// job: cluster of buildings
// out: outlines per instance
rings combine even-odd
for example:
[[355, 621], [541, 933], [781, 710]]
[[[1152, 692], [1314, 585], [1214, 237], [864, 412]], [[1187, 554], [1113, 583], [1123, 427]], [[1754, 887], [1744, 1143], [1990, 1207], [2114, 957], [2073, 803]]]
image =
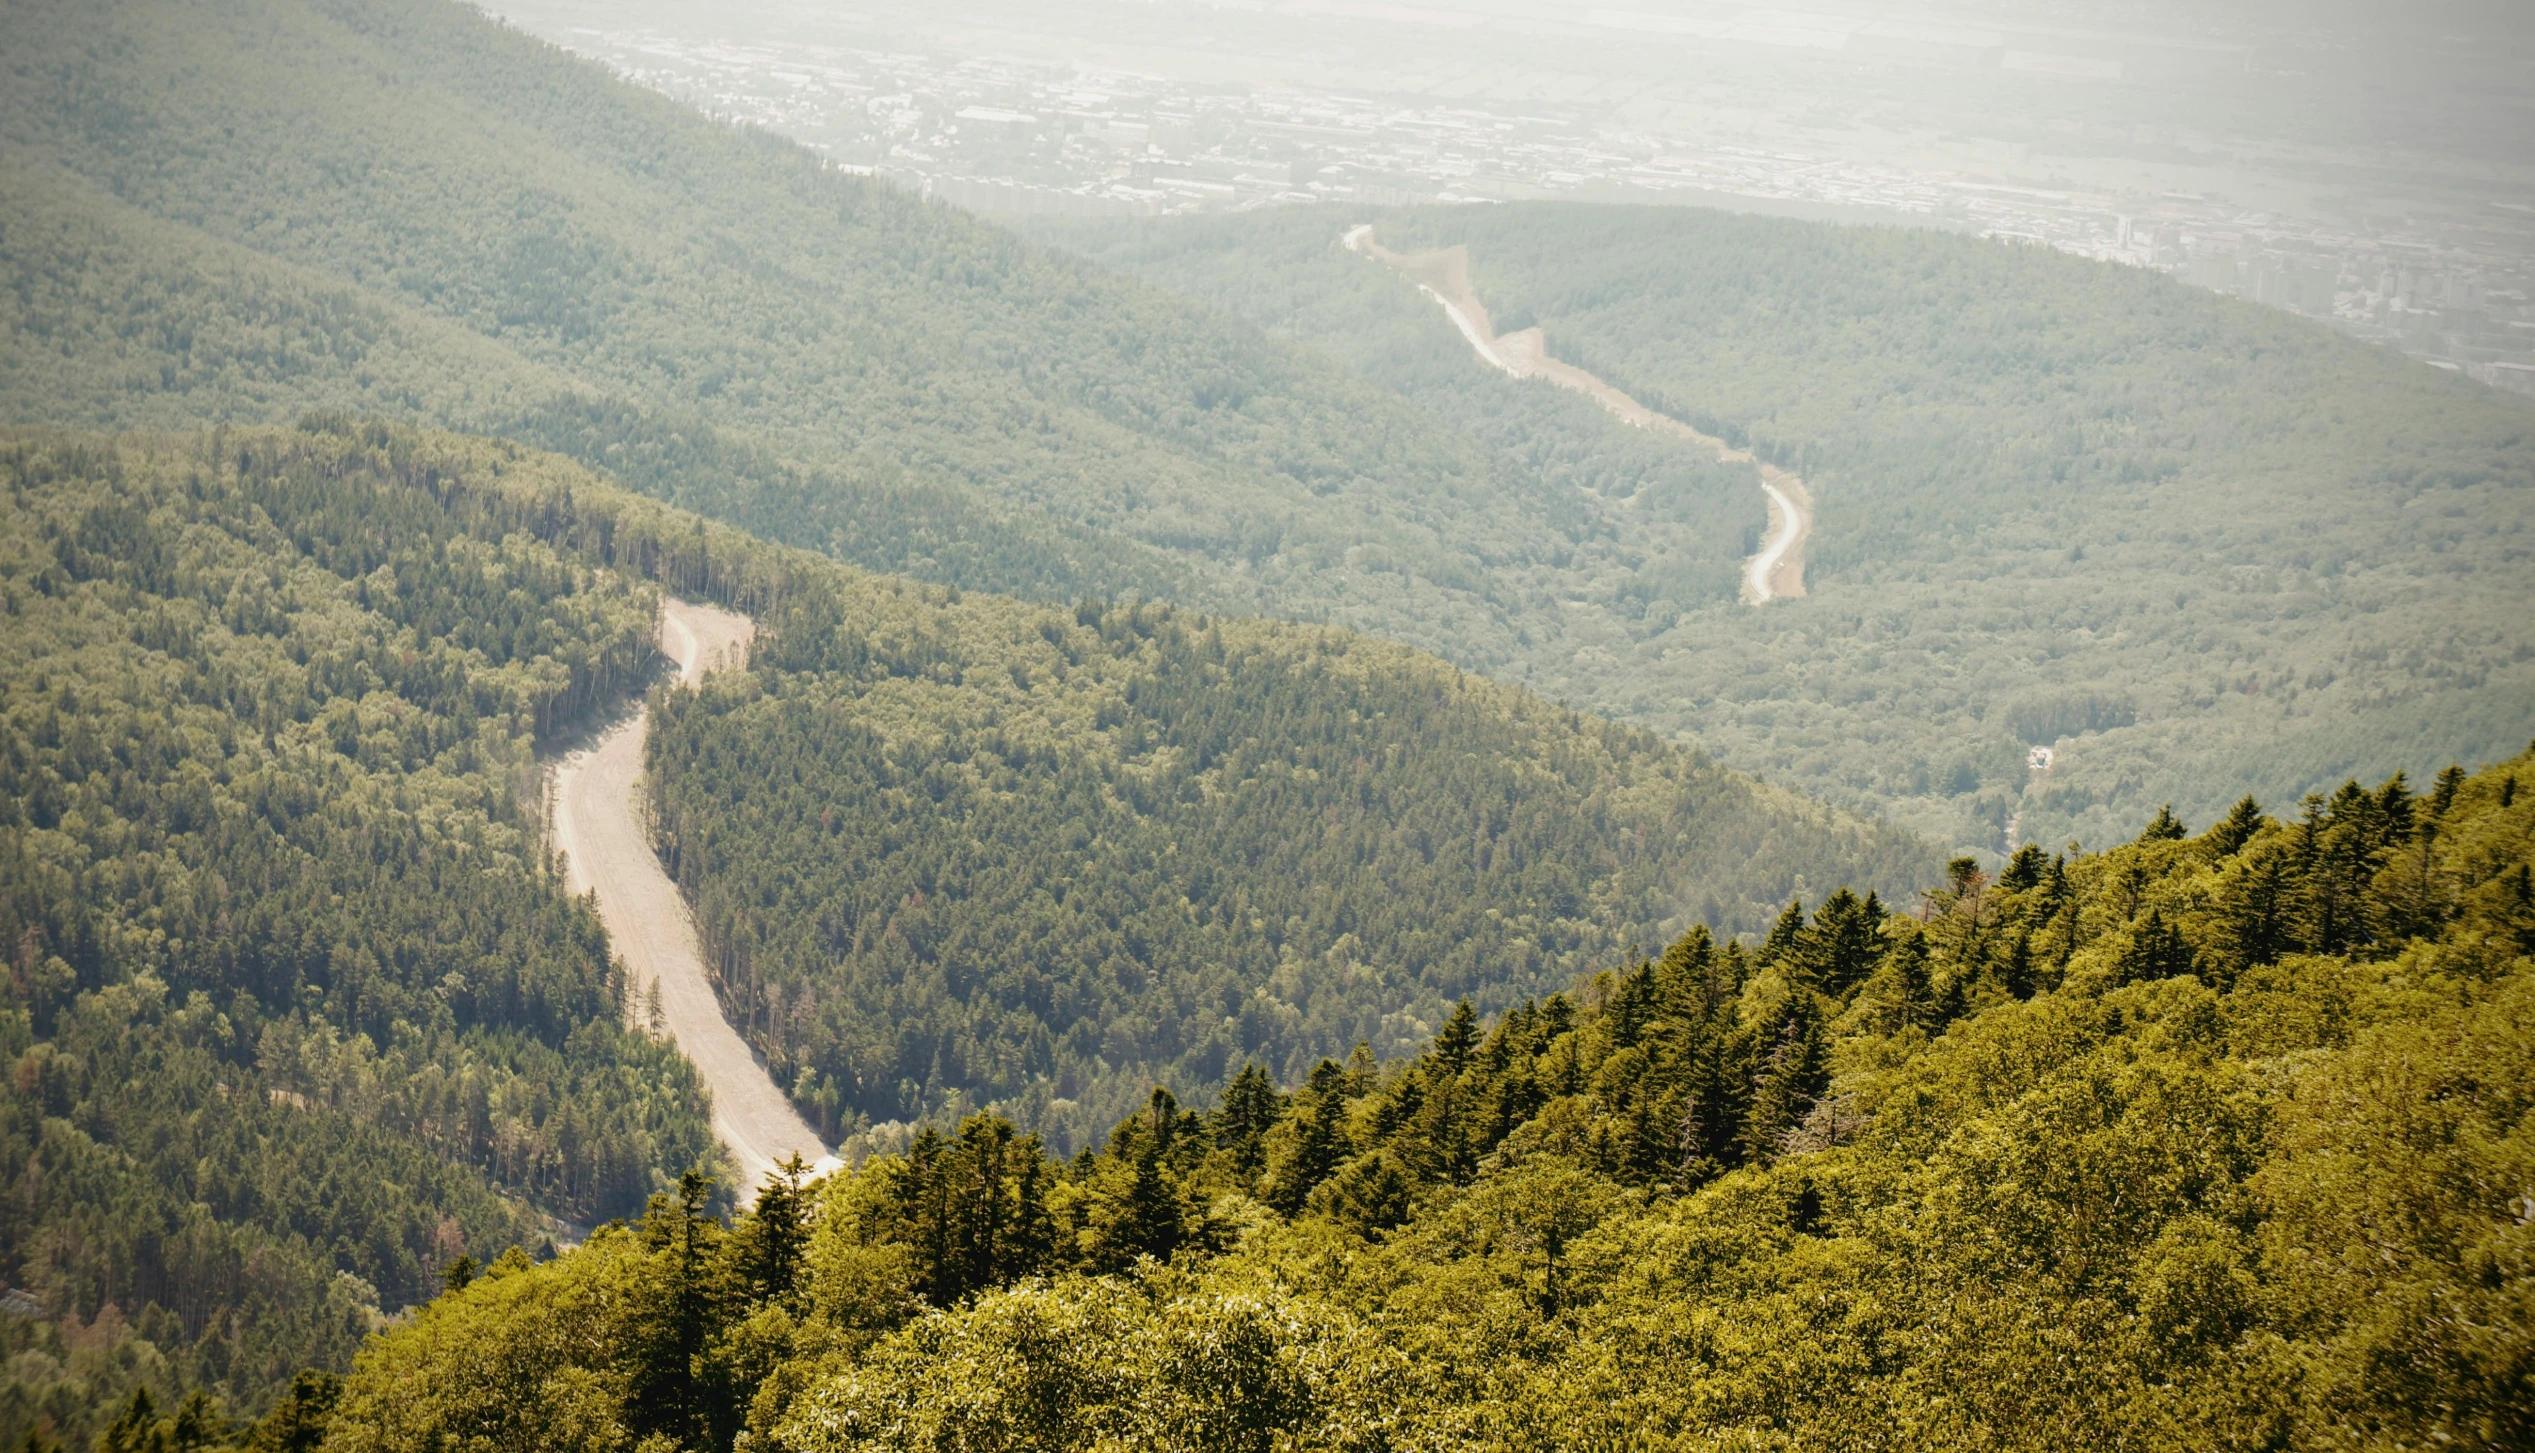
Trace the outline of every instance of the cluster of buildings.
[[[1355, 95], [1280, 87], [1212, 87], [1130, 72], [1006, 57], [956, 58], [829, 46], [698, 41], [649, 30], [576, 30], [565, 41], [636, 79], [718, 116], [792, 135], [847, 167], [988, 215], [1159, 215], [1330, 201], [1386, 204], [1552, 198], [1757, 204], [1948, 227], [2171, 273], [2197, 285], [2312, 316], [2503, 388], [2535, 395], [2535, 209], [2499, 205], [2473, 226], [2396, 223], [2362, 232], [2244, 210], [2221, 198], [2194, 194], [2095, 194], [1729, 142], [1614, 128], [1591, 105]], [[2015, 50], [1998, 38], [1889, 23], [1826, 31], [1808, 42], [1945, 60], [1992, 68], [2104, 67], [2114, 60]], [[2128, 66], [2242, 65], [2243, 59], [2188, 48], [2115, 58]], [[1617, 28], [1707, 23], [1628, 11], [1593, 11], [1594, 23]]]

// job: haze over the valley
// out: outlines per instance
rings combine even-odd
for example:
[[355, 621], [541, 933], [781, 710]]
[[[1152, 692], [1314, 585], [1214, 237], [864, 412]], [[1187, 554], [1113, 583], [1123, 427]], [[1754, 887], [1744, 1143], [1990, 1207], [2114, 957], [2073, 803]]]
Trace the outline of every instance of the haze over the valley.
[[846, 0], [4, 0], [0, 25], [0, 1449], [47, 1453], [1468, 1453], [2089, 1448], [2134, 1453], [2523, 1453], [2535, 1428], [2535, 59], [2525, 2], [1982, 3], [1978, 0]]
[[1145, 215], [1340, 200], [1367, 202], [1540, 199], [1676, 202], [1962, 229], [2170, 272], [2198, 285], [2288, 308], [2519, 392], [2535, 393], [2535, 11], [2495, 0], [2190, 3], [2186, 0], [1751, 4], [1751, 0], [1435, 0], [1414, 5], [1330, 0], [868, 0], [842, 7], [783, 0], [493, 0], [495, 13], [712, 113], [790, 134], [844, 164], [992, 215]]

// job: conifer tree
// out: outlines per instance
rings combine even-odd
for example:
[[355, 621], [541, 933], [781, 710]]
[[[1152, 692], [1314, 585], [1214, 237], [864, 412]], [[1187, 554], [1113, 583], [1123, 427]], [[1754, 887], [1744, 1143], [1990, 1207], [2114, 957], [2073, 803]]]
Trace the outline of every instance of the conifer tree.
[[2213, 827], [2205, 837], [2218, 857], [2234, 855], [2256, 836], [2267, 821], [2256, 799], [2248, 794], [2233, 805], [2227, 817]]
[[2462, 787], [2467, 779], [2467, 774], [2461, 766], [2452, 763], [2437, 774], [2427, 811], [2432, 820], [2442, 818], [2451, 810]]
[[1761, 1164], [1775, 1158], [1787, 1133], [1799, 1124], [1828, 1083], [1828, 1055], [1820, 1015], [1810, 995], [1800, 993], [1791, 997], [1779, 1017], [1777, 1030], [1755, 1073], [1751, 1111], [1743, 1128], [1741, 1150], [1744, 1161]]
[[2030, 929], [2019, 930], [2011, 943], [2008, 955], [1998, 972], [2000, 985], [2008, 995], [2019, 1000], [2030, 998], [2035, 991], [2032, 951], [2032, 933]]
[[2160, 909], [2151, 908], [2120, 956], [2114, 975], [2119, 983], [2142, 982], [2198, 974], [2197, 958], [2179, 931], [2165, 919]]
[[1776, 964], [1797, 948], [1806, 923], [1804, 912], [1799, 898], [1791, 897], [1769, 934], [1755, 955], [1756, 962], [1763, 966]]
[[1912, 1025], [1932, 1029], [1936, 1023], [1936, 1007], [1930, 971], [1930, 957], [1924, 933], [1915, 924], [1905, 923], [1895, 936], [1886, 961], [1890, 985], [1886, 1021], [1894, 1031]]
[[[1470, 1056], [1479, 1039], [1476, 1015], [1469, 1001], [1465, 998], [1457, 1003], [1453, 1013], [1435, 1039], [1434, 1052], [1439, 1064], [1447, 1075], [1458, 1075], [1467, 1067]], [[1321, 1073], [1315, 1069], [1314, 1082], [1318, 1082]], [[1334, 1065], [1324, 1061], [1324, 1067], [1335, 1069]]]
[[1810, 986], [1833, 999], [1843, 997], [1870, 973], [1879, 955], [1883, 907], [1871, 892], [1863, 902], [1845, 887], [1827, 897], [1809, 927], [1800, 933], [1789, 961]]
[[796, 1151], [768, 1173], [750, 1214], [733, 1235], [751, 1297], [761, 1301], [780, 1301], [793, 1295], [809, 1235], [803, 1189], [808, 1167]]
[[1251, 1062], [1227, 1086], [1213, 1118], [1213, 1136], [1217, 1146], [1231, 1152], [1235, 1170], [1245, 1177], [1255, 1177], [1264, 1164], [1264, 1138], [1281, 1114], [1282, 1098], [1264, 1068]]
[[[1334, 1061], [1323, 1059], [1309, 1081], [1292, 1152], [1278, 1172], [1269, 1203], [1287, 1215], [1298, 1214], [1313, 1189], [1335, 1171], [1351, 1150], [1345, 1121], [1348, 1105], [1342, 1092], [1344, 1073]], [[1466, 1000], [1452, 1023], [1472, 1027]], [[1458, 1056], [1466, 1061], [1469, 1052], [1466, 1038], [1459, 1047]], [[1438, 1056], [1442, 1055], [1443, 1039], [1438, 1035]], [[1447, 1163], [1454, 1159], [1447, 1151]]]
[[2019, 847], [2001, 871], [1998, 880], [1999, 889], [2008, 892], [2026, 892], [2042, 883], [2048, 857], [2037, 844], [2028, 843]]

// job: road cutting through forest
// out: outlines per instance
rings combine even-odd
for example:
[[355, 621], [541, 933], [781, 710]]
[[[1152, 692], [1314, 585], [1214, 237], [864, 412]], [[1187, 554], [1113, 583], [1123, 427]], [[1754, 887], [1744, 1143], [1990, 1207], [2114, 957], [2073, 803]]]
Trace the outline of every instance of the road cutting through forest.
[[1768, 506], [1769, 529], [1760, 549], [1746, 561], [1742, 597], [1753, 605], [1804, 594], [1804, 550], [1813, 522], [1813, 505], [1801, 478], [1666, 414], [1657, 413], [1589, 372], [1548, 356], [1543, 331], [1537, 326], [1499, 337], [1470, 283], [1466, 246], [1415, 254], [1395, 253], [1372, 241], [1372, 224], [1359, 224], [1342, 235], [1343, 246], [1398, 270], [1438, 303], [1482, 361], [1516, 378], [1540, 378], [1593, 398], [1626, 424], [1674, 436], [1711, 450], [1722, 463], [1755, 463]]
[[[662, 1028], [695, 1065], [712, 1097], [712, 1126], [738, 1166], [737, 1199], [749, 1204], [768, 1171], [795, 1152], [823, 1172], [838, 1165], [724, 1016], [704, 964], [693, 917], [653, 850], [638, 798], [648, 714], [638, 705], [630, 716], [607, 729], [594, 746], [567, 755], [556, 767], [553, 802], [554, 841], [565, 857], [568, 885], [575, 894], [593, 891], [613, 952], [627, 965], [627, 1008], [638, 1022], [647, 1021], [655, 988]], [[660, 624], [660, 649], [679, 665], [681, 683], [692, 688], [713, 668], [741, 665], [755, 627], [747, 617], [713, 607], [666, 599]]]

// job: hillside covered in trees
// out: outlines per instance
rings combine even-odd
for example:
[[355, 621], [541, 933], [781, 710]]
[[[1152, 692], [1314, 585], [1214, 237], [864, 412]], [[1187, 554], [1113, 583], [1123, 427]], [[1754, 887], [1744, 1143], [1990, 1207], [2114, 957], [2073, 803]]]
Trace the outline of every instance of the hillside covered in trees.
[[1907, 885], [1935, 865], [1924, 845], [1765, 789], [1644, 732], [1577, 715], [1416, 652], [1341, 631], [1206, 617], [1160, 605], [1034, 608], [986, 597], [862, 589], [827, 616], [797, 591], [752, 669], [664, 699], [650, 740], [648, 772], [661, 848], [696, 909], [731, 1015], [824, 1134], [990, 1102], [1066, 1149], [1095, 1139], [1156, 1082], [1208, 1097], [1247, 1059], [1290, 1079], [1362, 1040], [1385, 1057], [1415, 1051], [1460, 998], [1494, 1012], [1674, 936], [1692, 921], [1757, 932], [1788, 883]]
[[[1961, 238], [1656, 208], [1490, 207], [1359, 215], [1312, 209], [1163, 223], [1040, 224], [1105, 267], [822, 165], [801, 147], [712, 123], [450, 1], [160, 0], [102, 9], [48, 0], [0, 14], [0, 171], [15, 205], [0, 250], [0, 420], [116, 428], [287, 421], [324, 407], [498, 434], [567, 453], [657, 497], [863, 566], [1037, 599], [1151, 599], [1344, 624], [1701, 746], [1733, 766], [1975, 850], [2112, 835], [2169, 799], [2188, 811], [2500, 750], [2523, 730], [2535, 666], [2502, 624], [2524, 614], [2530, 408], [2303, 323], [2121, 269]], [[1586, 400], [1483, 369], [1425, 298], [1336, 243], [1359, 220], [1400, 249], [1463, 243], [1502, 326], [1543, 325], [1557, 354], [1807, 477], [1819, 497], [1809, 597], [1753, 612], [1735, 605], [1736, 566], [1765, 525], [1754, 474], [1613, 423]]]
[[1932, 862], [1920, 845], [1741, 779], [1642, 733], [1579, 717], [1403, 648], [1324, 628], [1214, 620], [1165, 606], [1053, 609], [871, 575], [677, 512], [520, 445], [318, 417], [299, 428], [164, 436], [8, 435], [1, 777], [0, 904], [13, 970], [1, 983], [0, 1276], [33, 1298], [9, 1313], [0, 1438], [43, 1424], [83, 1439], [138, 1385], [167, 1413], [189, 1388], [257, 1412], [303, 1367], [336, 1371], [379, 1316], [428, 1296], [462, 1258], [562, 1239], [719, 1160], [693, 1070], [666, 1045], [625, 1029], [625, 995], [587, 903], [567, 897], [541, 842], [535, 752], [650, 681], [657, 588], [720, 600], [766, 623], [751, 668], [659, 696], [652, 769], [665, 854], [697, 904], [731, 1016], [824, 1130], [992, 1103], [1060, 1138], [1087, 1139], [1159, 1077], [1204, 1097], [1253, 1056], [1302, 1072], [1368, 1034], [1413, 1050], [1459, 997], [1510, 1005], [1698, 921], [1759, 925], [1778, 882], [1910, 881]]
[[23, 209], [0, 239], [0, 419], [97, 427], [172, 427], [216, 420], [286, 423], [308, 408], [344, 409], [516, 438], [570, 454], [658, 497], [872, 568], [1040, 599], [1137, 596], [1344, 623], [1496, 671], [1561, 630], [1562, 603], [1649, 572], [1669, 590], [1731, 593], [1731, 560], [1760, 506], [1725, 475], [1684, 474], [1639, 531], [1543, 463], [1504, 458], [1319, 357], [1234, 319], [882, 185], [831, 171], [803, 147], [713, 123], [450, 0], [343, 6], [320, 0], [161, 0], [106, 9], [47, 0], [0, 14], [0, 172]]
[[[1846, 227], [1680, 208], [1528, 204], [1387, 210], [1314, 208], [1201, 219], [1032, 222], [1032, 231], [1317, 348], [1463, 431], [1516, 447], [1608, 457], [1620, 496], [1664, 448], [1544, 382], [1517, 382], [1480, 363], [1430, 299], [1337, 242], [1357, 222], [1399, 252], [1466, 245], [1474, 288], [1501, 332], [1543, 327], [1549, 350], [1651, 405], [1803, 475], [1816, 502], [1804, 597], [1760, 609], [1636, 588], [1589, 596], [1556, 649], [1526, 657], [1533, 687], [1697, 742], [1729, 764], [1952, 842], [1998, 848], [2010, 820], [2022, 841], [2109, 840], [2168, 802], [2207, 816], [2248, 790], [2286, 801], [2355, 772], [2425, 771], [2510, 750], [2535, 718], [2535, 650], [2513, 626], [2535, 612], [2535, 406], [2270, 309], [2218, 297], [2150, 273], [1932, 231]], [[2028, 770], [2032, 746], [2057, 748], [2047, 773]]]
[[693, 1071], [671, 1049], [627, 1032], [600, 928], [543, 864], [531, 752], [537, 742], [647, 678], [654, 606], [645, 586], [518, 533], [499, 513], [468, 508], [400, 461], [334, 436], [229, 434], [146, 441], [16, 432], [0, 442], [0, 931], [10, 968], [0, 979], [0, 1279], [35, 1299], [0, 1320], [0, 1438], [14, 1445], [39, 1421], [84, 1440], [91, 1413], [135, 1384], [209, 1388], [231, 1407], [261, 1407], [303, 1366], [340, 1367], [379, 1316], [436, 1292], [446, 1264], [633, 1211], [686, 1168], [718, 1159]]
[[1323, 1062], [1288, 1094], [1253, 1069], [1202, 1115], [1158, 1091], [1098, 1149], [1064, 1162], [986, 1114], [818, 1185], [782, 1182], [735, 1226], [707, 1215], [696, 1183], [548, 1266], [511, 1258], [365, 1349], [333, 1415], [326, 1448], [734, 1446], [785, 1450], [2096, 1447], [2115, 1449], [2518, 1448], [2535, 1436], [2529, 1186], [2535, 1177], [2535, 750], [2476, 774], [2343, 787], [2274, 818], [2248, 800], [2198, 834], [2162, 813], [2133, 843], [2077, 858], [2022, 852], [1992, 878], [1966, 860], [1914, 901], [1889, 905], [1839, 890], [1750, 949], [1694, 929], [1663, 952], [1482, 1022], [1464, 1010], [1414, 1060]]

